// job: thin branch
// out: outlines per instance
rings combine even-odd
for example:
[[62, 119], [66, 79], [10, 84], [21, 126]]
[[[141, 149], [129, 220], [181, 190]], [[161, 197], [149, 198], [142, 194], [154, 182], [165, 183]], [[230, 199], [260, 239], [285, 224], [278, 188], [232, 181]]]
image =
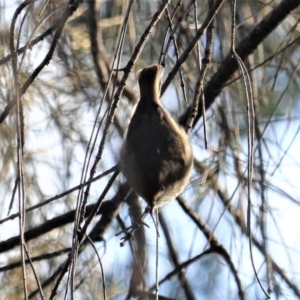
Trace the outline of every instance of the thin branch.
[[159, 214], [159, 221], [167, 243], [169, 254], [175, 269], [179, 271], [178, 272], [177, 274], [179, 282], [182, 287], [185, 294], [186, 299], [190, 300], [195, 299], [196, 299], [192, 289], [188, 281], [187, 280], [185, 275], [181, 268], [180, 270], [179, 268], [179, 264], [180, 265], [177, 252], [174, 244], [173, 243], [167, 224], [163, 215], [161, 211]]
[[[42, 70], [45, 67], [49, 64], [51, 60], [57, 45], [60, 38], [65, 25], [67, 21], [77, 9], [79, 5], [76, 1], [72, 1], [72, 4], [68, 5], [61, 18], [58, 23], [58, 25], [54, 35], [53, 41], [44, 59], [29, 77], [20, 89], [19, 94], [21, 98]], [[10, 101], [5, 108], [3, 112], [0, 116], [0, 124], [4, 121], [10, 112], [17, 102], [17, 98], [16, 97]], [[24, 1], [27, 2], [32, 2], [30, 1]]]
[[245, 300], [246, 299], [244, 290], [238, 272], [233, 263], [230, 255], [227, 251], [220, 243], [214, 235], [207, 226], [200, 218], [192, 208], [188, 206], [188, 205], [180, 195], [178, 198], [177, 196], [177, 201], [186, 214], [190, 217], [205, 236], [207, 239], [212, 249], [222, 256], [223, 258], [226, 262], [229, 267], [237, 285], [239, 297], [241, 300]]
[[[117, 170], [117, 166], [114, 166], [101, 174], [87, 181], [72, 188], [61, 193], [42, 202], [38, 204], [31, 207], [27, 208], [25, 212], [27, 213], [41, 207], [46, 205], [63, 197], [77, 190], [81, 189], [91, 183], [97, 181], [107, 175], [116, 170]], [[0, 220], [0, 224], [14, 219], [20, 215], [19, 213], [17, 213], [10, 215], [10, 216]]]
[[163, 95], [169, 85], [177, 73], [182, 64], [185, 62], [196, 45], [201, 36], [205, 33], [208, 27], [215, 17], [221, 7], [225, 1], [226, 0], [218, 0], [214, 5], [207, 15], [201, 26], [197, 31], [194, 37], [182, 55], [180, 56], [175, 65], [171, 71], [162, 85], [161, 90], [161, 95]]
[[[263, 40], [290, 14], [292, 10], [296, 9], [300, 4], [299, 0], [284, 0], [276, 7], [258, 24], [255, 27], [250, 34], [241, 41], [235, 49], [241, 60], [243, 60], [252, 53]], [[222, 63], [217, 72], [212, 76], [210, 80], [206, 85], [204, 90], [205, 104], [206, 111], [214, 102], [216, 97], [220, 94], [226, 83], [238, 69], [238, 64], [230, 52]], [[186, 123], [192, 106], [191, 105], [180, 118], [179, 123], [184, 126]], [[203, 114], [202, 107], [199, 105], [197, 118], [195, 118], [194, 127]], [[172, 74], [170, 80], [164, 82], [163, 86], [165, 90], [174, 76]]]
[[[215, 190], [227, 211], [231, 214], [235, 222], [239, 227], [241, 231], [244, 235], [248, 236], [248, 230], [243, 217], [240, 213], [236, 211], [232, 204], [231, 204], [226, 192], [219, 186], [218, 181], [217, 175], [215, 173], [202, 163], [195, 161], [195, 168], [201, 172], [208, 171], [208, 178], [207, 182], [208, 182], [211, 189]], [[268, 258], [272, 266], [273, 270], [278, 273], [278, 274], [295, 294], [296, 296], [300, 298], [300, 291], [297, 285], [292, 282], [288, 277], [283, 269], [279, 267], [279, 266], [269, 254]], [[252, 237], [252, 241], [256, 248], [260, 251], [263, 256], [264, 254], [264, 248], [258, 240], [253, 234]], [[210, 236], [202, 231], [208, 238]]]

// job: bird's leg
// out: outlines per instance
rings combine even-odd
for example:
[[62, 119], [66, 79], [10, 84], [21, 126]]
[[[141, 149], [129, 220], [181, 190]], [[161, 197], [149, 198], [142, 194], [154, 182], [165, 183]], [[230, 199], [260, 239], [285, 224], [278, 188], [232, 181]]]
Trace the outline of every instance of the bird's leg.
[[[117, 236], [123, 233], [126, 233], [124, 237], [121, 238], [120, 246], [121, 244], [122, 248], [128, 240], [132, 237], [134, 232], [138, 229], [139, 229], [141, 225], [143, 225], [149, 228], [149, 225], [147, 224], [143, 221], [148, 214], [150, 213], [151, 216], [154, 221], [152, 213], [154, 209], [152, 207], [148, 206], [145, 210], [143, 214], [141, 216], [139, 220], [138, 220], [132, 225], [117, 233], [116, 236]], [[155, 225], [155, 222], [154, 223]]]
[[155, 220], [153, 215], [155, 211], [154, 207], [152, 207], [148, 206], [145, 211], [144, 214], [148, 208], [147, 214], [148, 213], [150, 213], [150, 215], [153, 221], [154, 225], [155, 226], [158, 237], [160, 237], [158, 227], [158, 216], [155, 222]]

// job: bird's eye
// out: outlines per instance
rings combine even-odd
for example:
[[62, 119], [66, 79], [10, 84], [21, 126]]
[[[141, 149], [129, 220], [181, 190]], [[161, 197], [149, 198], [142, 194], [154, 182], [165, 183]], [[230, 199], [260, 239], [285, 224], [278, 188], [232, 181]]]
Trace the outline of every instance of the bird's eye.
[[162, 193], [166, 192], [165, 191], [165, 187], [162, 187], [160, 191]]

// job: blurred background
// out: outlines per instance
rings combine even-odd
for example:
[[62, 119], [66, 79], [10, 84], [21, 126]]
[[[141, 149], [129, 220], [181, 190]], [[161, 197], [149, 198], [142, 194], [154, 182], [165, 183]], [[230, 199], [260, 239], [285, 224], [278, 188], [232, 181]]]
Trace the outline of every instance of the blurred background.
[[[48, 1], [2, 1], [0, 5], [0, 216], [0, 299], [52, 299], [55, 295], [60, 299], [152, 299], [156, 280], [156, 229], [150, 216], [144, 220], [149, 227], [141, 226], [122, 248], [120, 244], [125, 234], [115, 235], [136, 221], [146, 207], [145, 202], [137, 197], [124, 182], [124, 177], [109, 170], [118, 163], [122, 143], [131, 116], [139, 97], [137, 74], [144, 66], [161, 62], [165, 67], [162, 85], [162, 104], [183, 127], [192, 119], [191, 140], [195, 158], [192, 178], [182, 195], [160, 210], [158, 258], [159, 299], [267, 299], [258, 281], [272, 299], [300, 299], [300, 232], [299, 149], [300, 141], [299, 78], [300, 4], [297, 0], [251, 1], [236, 1], [235, 47], [248, 73], [239, 68], [232, 50], [232, 22], [233, 10], [231, 1], [162, 1], [88, 0], [81, 3], [66, 0]], [[92, 211], [93, 205], [104, 200], [98, 213]], [[249, 231], [251, 227], [253, 260], [249, 248]], [[196, 102], [198, 114], [195, 119], [190, 113]], [[206, 21], [213, 10], [217, 13], [212, 23]], [[100, 178], [83, 186], [78, 186], [96, 176]], [[84, 228], [89, 240], [78, 232]], [[203, 117], [203, 100], [207, 111]], [[220, 8], [212, 6], [220, 2]]]

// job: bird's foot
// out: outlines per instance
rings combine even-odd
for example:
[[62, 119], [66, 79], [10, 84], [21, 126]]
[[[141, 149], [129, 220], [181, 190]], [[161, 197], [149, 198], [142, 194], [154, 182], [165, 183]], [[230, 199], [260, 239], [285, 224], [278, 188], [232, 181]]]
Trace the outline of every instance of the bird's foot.
[[141, 216], [139, 220], [136, 221], [133, 225], [128, 227], [116, 234], [116, 236], [121, 235], [119, 234], [125, 233], [125, 235], [121, 238], [120, 245], [122, 248], [128, 240], [132, 237], [135, 231], [139, 229], [141, 225], [143, 225], [149, 228], [150, 228], [148, 224], [144, 222], [145, 217], [149, 214], [153, 220], [157, 231], [158, 236], [159, 235], [158, 230], [158, 228], [153, 216], [153, 211], [154, 211], [153, 207], [148, 206], [145, 210]]

